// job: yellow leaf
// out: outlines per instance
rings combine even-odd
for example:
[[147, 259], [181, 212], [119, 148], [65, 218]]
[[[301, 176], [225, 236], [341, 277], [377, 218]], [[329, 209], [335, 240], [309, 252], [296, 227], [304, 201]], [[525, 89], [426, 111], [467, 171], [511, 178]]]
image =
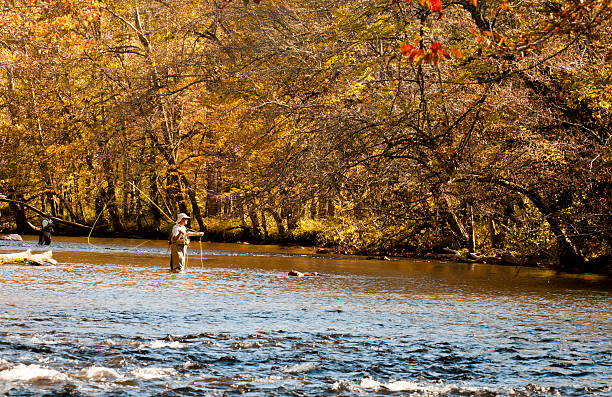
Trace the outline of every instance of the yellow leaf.
[[416, 35], [415, 33], [414, 40], [415, 46], [419, 46], [420, 43], [422, 39], [422, 37], [417, 33]]

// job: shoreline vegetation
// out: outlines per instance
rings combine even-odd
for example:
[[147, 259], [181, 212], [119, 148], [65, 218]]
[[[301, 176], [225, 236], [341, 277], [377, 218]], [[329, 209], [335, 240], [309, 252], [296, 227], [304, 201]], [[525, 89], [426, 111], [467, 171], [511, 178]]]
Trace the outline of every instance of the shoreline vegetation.
[[[391, 260], [396, 259], [437, 260], [445, 262], [464, 263], [478, 263], [511, 266], [519, 266], [534, 267], [552, 270], [560, 270], [570, 273], [592, 273], [612, 277], [612, 261], [608, 258], [594, 262], [589, 266], [561, 267], [552, 255], [526, 256], [517, 255], [509, 251], [492, 253], [478, 253], [455, 249], [448, 247], [431, 247], [429, 251], [387, 250], [360, 248], [355, 245], [350, 247], [340, 244], [331, 235], [326, 235], [324, 230], [298, 228], [291, 234], [280, 235], [276, 233], [264, 236], [253, 234], [250, 226], [236, 225], [230, 222], [217, 222], [206, 228], [202, 240], [219, 243], [231, 243], [253, 245], [268, 244], [289, 247], [312, 247], [314, 255], [335, 255], [358, 256], [367, 260]], [[139, 233], [134, 232], [127, 232], [120, 234], [102, 230], [96, 230], [95, 237], [112, 237], [163, 240], [167, 238], [166, 229], [170, 230], [172, 224], [168, 224], [159, 230]], [[0, 240], [14, 240], [19, 241], [23, 238], [14, 230], [0, 230]], [[87, 236], [72, 228], [64, 228], [64, 235], [79, 237]]]
[[608, 0], [455, 0], [320, 0], [273, 0], [198, 2], [184, 0], [117, 2], [35, 1], [31, 7], [9, 2], [0, 15], [0, 64], [0, 230], [26, 234], [38, 233], [43, 215], [50, 214], [57, 234], [165, 238], [178, 213], [190, 214], [192, 229], [205, 232], [210, 240], [310, 245], [335, 252], [377, 257], [430, 255], [468, 262], [489, 261], [538, 265], [574, 272], [610, 273], [612, 255], [612, 1]]

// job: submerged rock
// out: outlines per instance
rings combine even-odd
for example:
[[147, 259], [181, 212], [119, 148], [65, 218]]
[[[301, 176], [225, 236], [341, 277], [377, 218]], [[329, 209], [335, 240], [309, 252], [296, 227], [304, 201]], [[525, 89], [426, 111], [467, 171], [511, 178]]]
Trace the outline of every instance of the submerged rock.
[[317, 272], [305, 272], [305, 273], [293, 270], [292, 270], [287, 274], [290, 276], [302, 277], [311, 276], [319, 276], [321, 275]]

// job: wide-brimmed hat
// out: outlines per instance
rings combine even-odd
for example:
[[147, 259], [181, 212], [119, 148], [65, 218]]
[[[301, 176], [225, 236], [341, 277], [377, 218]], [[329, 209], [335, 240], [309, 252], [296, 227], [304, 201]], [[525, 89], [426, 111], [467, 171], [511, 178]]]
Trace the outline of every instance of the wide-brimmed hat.
[[179, 213], [177, 217], [177, 221], [175, 222], [179, 223], [181, 220], [186, 219], [190, 219], [190, 218], [187, 214], [183, 213]]

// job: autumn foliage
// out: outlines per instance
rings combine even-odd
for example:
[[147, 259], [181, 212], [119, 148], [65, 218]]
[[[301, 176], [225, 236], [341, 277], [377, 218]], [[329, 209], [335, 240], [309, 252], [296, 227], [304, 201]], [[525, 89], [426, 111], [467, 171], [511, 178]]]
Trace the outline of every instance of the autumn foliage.
[[0, 204], [1, 228], [32, 232], [29, 222], [39, 221], [32, 207], [73, 223], [60, 225], [60, 233], [85, 233], [96, 222], [95, 234], [162, 235], [178, 211], [192, 213], [192, 228], [205, 228], [214, 238], [262, 241], [302, 241], [331, 247], [341, 252], [391, 254], [424, 253], [448, 247], [484, 255], [515, 255], [539, 263], [552, 263], [566, 269], [604, 270], [612, 254], [611, 203], [612, 6], [609, 1], [415, 0], [238, 1], [192, 2], [183, 0], [118, 2], [22, 0], [3, 3], [0, 18]]

